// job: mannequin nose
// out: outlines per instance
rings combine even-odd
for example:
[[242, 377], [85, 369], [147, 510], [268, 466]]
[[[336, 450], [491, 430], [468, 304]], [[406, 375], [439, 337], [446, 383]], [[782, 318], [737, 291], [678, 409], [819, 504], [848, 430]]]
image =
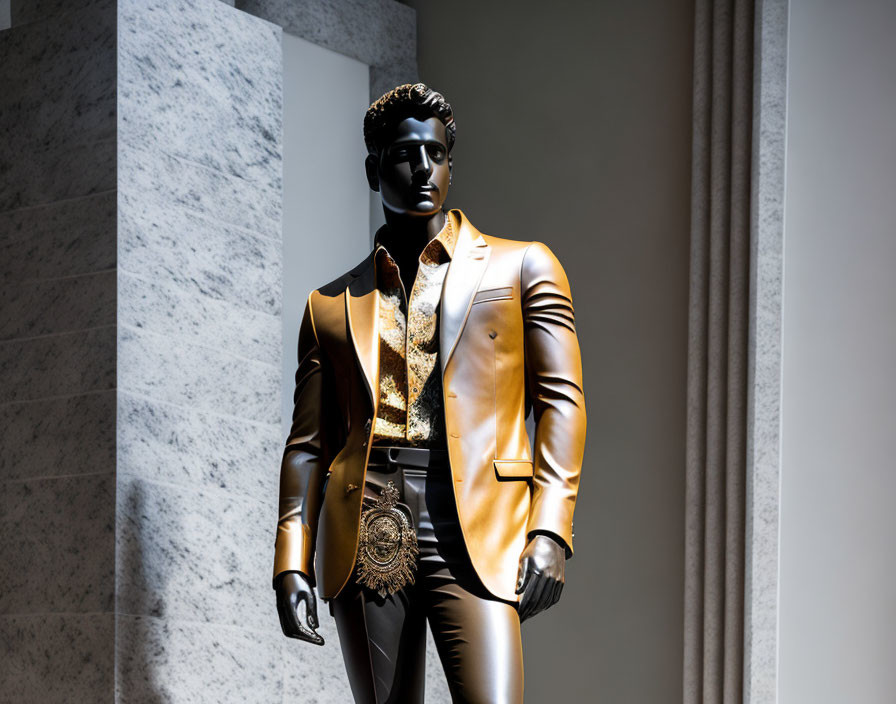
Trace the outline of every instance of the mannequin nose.
[[414, 166], [414, 172], [424, 172], [427, 176], [432, 173], [432, 162], [424, 146], [420, 148]]

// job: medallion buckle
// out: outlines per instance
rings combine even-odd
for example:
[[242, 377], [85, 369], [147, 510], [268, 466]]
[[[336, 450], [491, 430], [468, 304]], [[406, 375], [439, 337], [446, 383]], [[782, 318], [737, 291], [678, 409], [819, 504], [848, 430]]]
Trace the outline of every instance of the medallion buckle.
[[417, 537], [406, 514], [397, 507], [399, 493], [391, 479], [382, 491], [375, 504], [362, 513], [359, 537], [359, 546], [356, 572], [358, 583], [378, 592], [383, 598], [396, 592], [405, 586], [414, 583], [418, 550]]

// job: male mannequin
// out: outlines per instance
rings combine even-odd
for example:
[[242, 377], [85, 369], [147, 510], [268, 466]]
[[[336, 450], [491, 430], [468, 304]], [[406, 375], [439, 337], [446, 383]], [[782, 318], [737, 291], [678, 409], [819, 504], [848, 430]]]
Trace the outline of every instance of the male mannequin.
[[[452, 172], [453, 114], [442, 96], [421, 84], [398, 86], [373, 104], [365, 117], [366, 171], [370, 187], [381, 194], [387, 224], [378, 231], [374, 251], [355, 269], [310, 294], [300, 333], [293, 425], [283, 456], [274, 581], [281, 624], [285, 635], [318, 644], [315, 578], [336, 619], [349, 677], [356, 701], [422, 701], [422, 624], [429, 618], [454, 701], [522, 702], [522, 662], [518, 624], [557, 602], [563, 587], [565, 559], [572, 554], [572, 519], [585, 438], [585, 413], [580, 360], [568, 283], [560, 264], [545, 245], [482, 236], [459, 210], [442, 211]], [[363, 579], [366, 508], [395, 489], [420, 543], [416, 581], [368, 589]], [[525, 434], [524, 421], [531, 405], [536, 418], [534, 458]]]

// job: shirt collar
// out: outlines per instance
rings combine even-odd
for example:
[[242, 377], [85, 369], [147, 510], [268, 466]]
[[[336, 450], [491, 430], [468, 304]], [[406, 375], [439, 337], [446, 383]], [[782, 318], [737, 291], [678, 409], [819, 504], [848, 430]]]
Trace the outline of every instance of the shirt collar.
[[[452, 258], [457, 240], [457, 233], [451, 223], [450, 217], [446, 213], [444, 226], [437, 235], [424, 248], [420, 255], [421, 261], [437, 264], [442, 260], [443, 255], [446, 261]], [[388, 228], [384, 224], [375, 234], [374, 243], [375, 257], [379, 258], [381, 249], [391, 258], [385, 243], [388, 238]]]

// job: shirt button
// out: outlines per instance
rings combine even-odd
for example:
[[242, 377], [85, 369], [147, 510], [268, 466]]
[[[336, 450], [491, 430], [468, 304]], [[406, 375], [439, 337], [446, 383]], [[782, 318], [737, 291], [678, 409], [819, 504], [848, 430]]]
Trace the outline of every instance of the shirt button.
[[414, 394], [418, 393], [418, 388], [416, 387], [415, 386], [412, 390]]

